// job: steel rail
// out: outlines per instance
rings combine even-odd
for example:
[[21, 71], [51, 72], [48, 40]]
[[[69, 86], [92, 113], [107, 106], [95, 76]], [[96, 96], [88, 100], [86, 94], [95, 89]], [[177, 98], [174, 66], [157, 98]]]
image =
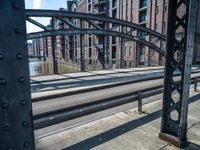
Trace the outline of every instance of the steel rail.
[[[139, 100], [139, 96], [140, 94], [140, 98], [145, 98], [159, 94], [163, 93], [163, 85], [157, 85], [159, 86], [155, 86], [145, 89], [143, 89], [129, 93], [128, 93], [121, 95], [111, 97], [92, 102], [81, 104], [62, 109], [35, 115], [33, 116], [34, 122], [34, 128], [35, 130], [50, 126], [59, 123], [73, 119], [87, 115], [98, 112], [104, 110], [122, 105], [129, 103], [138, 101]], [[198, 77], [192, 77], [191, 80], [190, 84], [193, 84], [195, 80]]]
[[131, 22], [126, 22], [128, 21], [113, 18], [104, 16], [100, 16], [92, 14], [83, 13], [77, 12], [64, 11], [50, 10], [42, 10], [26, 9], [26, 16], [29, 17], [57, 17], [72, 18], [76, 18], [84, 20], [92, 20], [110, 23], [113, 23], [128, 27], [133, 28], [138, 30], [143, 31], [150, 34], [160, 38], [161, 39], [165, 41], [166, 39], [167, 38], [163, 35], [159, 33], [147, 28]]
[[37, 38], [46, 37], [48, 37], [60, 35], [66, 35], [83, 34], [89, 34], [102, 35], [111, 36], [120, 37], [134, 41], [145, 45], [153, 49], [157, 52], [163, 56], [165, 56], [165, 54], [164, 50], [161, 49], [155, 45], [141, 38], [131, 35], [128, 34], [115, 31], [100, 29], [83, 29], [77, 28], [79, 29], [70, 29], [52, 30], [39, 32], [31, 33], [27, 34], [27, 39], [29, 40]]
[[[133, 92], [135, 93], [130, 93], [125, 95], [117, 96], [105, 99], [91, 103], [88, 103], [81, 106], [71, 107], [73, 108], [64, 109], [40, 115], [33, 116], [34, 122], [34, 128], [35, 130], [43, 128], [59, 123], [73, 119], [87, 115], [101, 111], [107, 109], [129, 103], [134, 102], [138, 100], [138, 96], [137, 92]], [[142, 98], [150, 97], [151, 96], [162, 93], [162, 88], [160, 88], [152, 87], [151, 90], [150, 90], [146, 92], [140, 92], [140, 93], [142, 96]], [[149, 92], [152, 90], [154, 92]]]

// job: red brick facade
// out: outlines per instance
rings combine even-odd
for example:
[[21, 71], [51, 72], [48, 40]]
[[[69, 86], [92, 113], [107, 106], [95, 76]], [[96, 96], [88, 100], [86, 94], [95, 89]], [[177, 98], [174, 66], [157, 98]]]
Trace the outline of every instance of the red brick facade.
[[[162, 34], [166, 34], [167, 28], [167, 4], [168, 0], [108, 0], [109, 2], [107, 16], [121, 19], [141, 25], [156, 31]], [[138, 43], [131, 41], [127, 41], [125, 44], [126, 50], [125, 55], [126, 67], [145, 66], [155, 66], [164, 64], [164, 58], [160, 55], [154, 51]], [[72, 36], [57, 36], [56, 39], [57, 57], [63, 58], [67, 61], [74, 62], [80, 62], [80, 35], [74, 35]], [[87, 65], [90, 70], [97, 70], [101, 67], [98, 58], [98, 52], [97, 48], [102, 46], [100, 42], [99, 38], [94, 35], [85, 35], [82, 42], [84, 49], [86, 67]], [[121, 39], [117, 37], [109, 37], [109, 43], [108, 47], [109, 55], [109, 62], [110, 66], [114, 68], [120, 66], [121, 50]], [[97, 14], [99, 10], [94, 7], [94, 4], [98, 2], [98, 0], [77, 0], [76, 4], [69, 1], [67, 3], [67, 10], [71, 11]], [[200, 62], [200, 10], [199, 8], [198, 15], [198, 19], [196, 36], [195, 40], [194, 63]], [[131, 34], [140, 36], [152, 42], [162, 49], [166, 50], [166, 45], [155, 38], [147, 36], [143, 32], [139, 32], [133, 31]], [[57, 20], [56, 23], [56, 29], [70, 28], [68, 25]], [[51, 38], [47, 38], [47, 51], [49, 56], [51, 56]], [[76, 25], [80, 26], [80, 21], [76, 19], [69, 19], [69, 21]], [[185, 10], [183, 6], [178, 11], [179, 16], [183, 15]], [[82, 27], [89, 28], [92, 26], [85, 22], [82, 25]], [[178, 31], [177, 39], [181, 34], [182, 30], [181, 27]], [[120, 27], [115, 29], [121, 32], [122, 30]], [[112, 29], [112, 26], [108, 27]]]

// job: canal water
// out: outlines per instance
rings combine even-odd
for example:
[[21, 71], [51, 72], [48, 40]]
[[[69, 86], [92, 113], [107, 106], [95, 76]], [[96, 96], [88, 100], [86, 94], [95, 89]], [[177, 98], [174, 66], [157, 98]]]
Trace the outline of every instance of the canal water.
[[[29, 70], [30, 76], [34, 76], [49, 75], [53, 74], [53, 62], [48, 60], [44, 61], [41, 61], [29, 60]], [[63, 73], [61, 74], [66, 73], [77, 72], [79, 71], [79, 67], [74, 65], [75, 66], [68, 64], [67, 64], [63, 62], [58, 62], [57, 65], [58, 69], [58, 73]]]

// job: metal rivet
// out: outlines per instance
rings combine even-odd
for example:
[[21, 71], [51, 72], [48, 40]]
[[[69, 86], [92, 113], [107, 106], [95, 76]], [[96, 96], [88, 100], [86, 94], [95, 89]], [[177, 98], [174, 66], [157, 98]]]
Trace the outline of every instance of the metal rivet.
[[30, 142], [26, 141], [25, 143], [24, 141], [24, 147], [29, 147], [30, 146]]
[[23, 59], [23, 54], [19, 53], [16, 55], [17, 59]]
[[11, 130], [11, 128], [7, 125], [6, 124], [3, 128], [3, 130], [7, 132]]
[[16, 34], [17, 32], [17, 34], [21, 33], [20, 29], [19, 28], [15, 28], [14, 30]]
[[25, 82], [25, 78], [23, 77], [19, 77], [18, 80], [20, 83], [24, 83]]
[[6, 84], [6, 80], [4, 79], [0, 79], [0, 84]]
[[0, 54], [0, 60], [3, 60], [4, 58], [3, 54], [1, 52]]
[[3, 109], [7, 109], [9, 105], [7, 105], [9, 104], [5, 102], [1, 104], [1, 106]]
[[26, 100], [21, 100], [20, 103], [22, 105], [26, 105]]
[[20, 7], [20, 5], [18, 3], [14, 2], [12, 2], [12, 7], [16, 9], [19, 9]]
[[30, 124], [26, 121], [23, 121], [22, 124], [23, 127], [26, 127]]

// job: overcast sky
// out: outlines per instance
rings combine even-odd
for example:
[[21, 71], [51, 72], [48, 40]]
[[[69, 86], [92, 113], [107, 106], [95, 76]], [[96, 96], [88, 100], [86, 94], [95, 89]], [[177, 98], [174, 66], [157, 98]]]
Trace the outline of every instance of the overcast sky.
[[[26, 9], [50, 9], [57, 10], [62, 7], [65, 8], [66, 8], [66, 0], [25, 0]], [[27, 31], [28, 33], [31, 32], [41, 31], [41, 29], [32, 24], [28, 22], [27, 23]], [[34, 19], [45, 25], [47, 25], [48, 24], [50, 19], [48, 18], [31, 18]]]

